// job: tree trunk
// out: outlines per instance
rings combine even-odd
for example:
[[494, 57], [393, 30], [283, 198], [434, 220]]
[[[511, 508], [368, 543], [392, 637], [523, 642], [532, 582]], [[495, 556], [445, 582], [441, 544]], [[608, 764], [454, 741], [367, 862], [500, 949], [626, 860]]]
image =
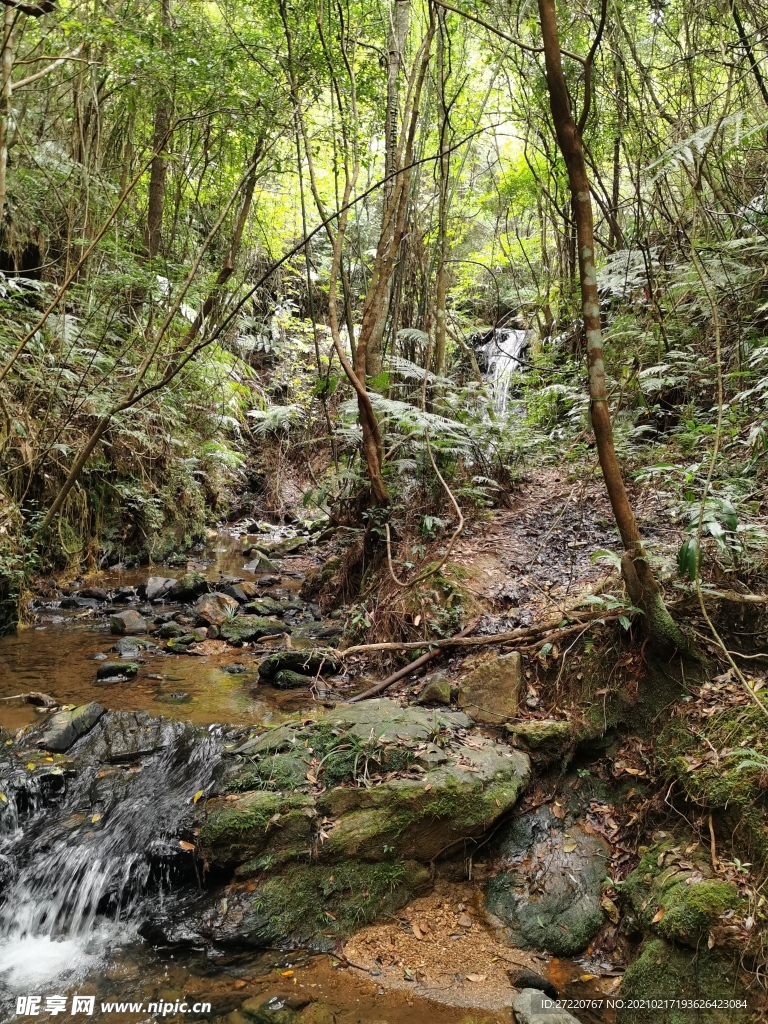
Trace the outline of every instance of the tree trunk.
[[[389, 179], [384, 188], [382, 210], [382, 232], [385, 228], [397, 180], [392, 176], [396, 170], [399, 139], [400, 75], [409, 26], [410, 0], [393, 0], [387, 28], [387, 80], [385, 126], [385, 176]], [[382, 353], [383, 340], [392, 296], [392, 278], [390, 275], [376, 319], [367, 341], [366, 358], [366, 377], [377, 378], [383, 372]]]
[[[170, 98], [163, 88], [158, 97], [155, 113], [153, 141], [153, 149], [159, 151], [151, 163], [145, 245], [148, 257], [153, 260], [161, 250], [163, 215], [167, 169], [167, 161], [160, 150], [167, 135], [171, 117]], [[167, 38], [170, 27], [170, 0], [161, 0], [162, 8], [162, 41], [163, 49], [167, 49]]]
[[447, 281], [446, 275], [448, 203], [450, 163], [450, 155], [447, 151], [450, 127], [448, 106], [446, 98], [446, 83], [449, 71], [446, 65], [446, 12], [442, 8], [438, 14], [439, 45], [437, 50], [439, 102], [441, 112], [439, 142], [440, 156], [438, 166], [438, 224], [435, 302], [435, 374], [442, 376], [445, 370], [447, 329], [446, 316]]
[[2, 83], [0, 91], [0, 225], [4, 222], [7, 190], [8, 125], [11, 107], [12, 88], [13, 50], [13, 41], [12, 36], [16, 12], [13, 7], [5, 7], [2, 52], [0, 56], [0, 72], [2, 79]]
[[[644, 612], [644, 627], [653, 645], [664, 650], [687, 649], [689, 644], [670, 616], [649, 565], [636, 521], [630, 505], [615, 450], [606, 387], [599, 299], [594, 246], [594, 225], [590, 189], [580, 129], [574, 120], [563, 70], [554, 0], [538, 0], [551, 112], [559, 146], [566, 164], [576, 226], [579, 274], [583, 316], [587, 347], [591, 418], [603, 477], [625, 551], [622, 561], [624, 579], [632, 602]], [[585, 71], [589, 76], [589, 59]]]

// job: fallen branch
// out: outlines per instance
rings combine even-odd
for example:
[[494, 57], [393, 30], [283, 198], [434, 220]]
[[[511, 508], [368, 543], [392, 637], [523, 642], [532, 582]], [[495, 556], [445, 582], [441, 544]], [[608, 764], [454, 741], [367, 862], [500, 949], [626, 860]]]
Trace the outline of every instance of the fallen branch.
[[465, 637], [460, 633], [453, 637], [437, 641], [395, 642], [378, 643], [365, 645], [356, 645], [338, 653], [343, 657], [353, 654], [381, 650], [412, 650], [429, 647], [437, 651], [451, 646], [470, 647], [509, 643], [527, 639], [558, 629], [566, 616], [575, 622], [574, 631], [586, 623], [602, 621], [606, 622], [617, 618], [626, 611], [622, 610], [614, 613], [594, 612], [581, 615], [577, 613], [564, 613], [556, 619], [550, 619], [536, 626], [515, 629], [507, 632], [480, 637]]
[[[373, 697], [387, 689], [392, 685], [411, 674], [424, 665], [433, 660], [441, 653], [441, 648], [434, 648], [367, 690], [351, 698], [349, 704]], [[481, 616], [459, 633], [454, 639], [463, 638], [471, 634], [481, 620]]]

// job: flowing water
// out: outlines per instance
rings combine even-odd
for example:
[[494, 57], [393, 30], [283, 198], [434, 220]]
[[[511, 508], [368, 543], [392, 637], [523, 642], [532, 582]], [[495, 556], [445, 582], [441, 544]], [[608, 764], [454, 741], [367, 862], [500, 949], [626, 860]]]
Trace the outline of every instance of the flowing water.
[[508, 410], [513, 375], [524, 365], [524, 354], [528, 348], [529, 330], [498, 328], [491, 332], [490, 338], [477, 348], [481, 368], [491, 382], [496, 412], [503, 416]]

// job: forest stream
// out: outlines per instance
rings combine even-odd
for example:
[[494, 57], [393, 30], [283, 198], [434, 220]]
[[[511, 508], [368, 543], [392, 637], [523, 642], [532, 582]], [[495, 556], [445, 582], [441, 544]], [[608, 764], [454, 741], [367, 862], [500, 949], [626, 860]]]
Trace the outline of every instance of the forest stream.
[[[74, 581], [54, 597], [43, 591], [34, 602], [30, 627], [0, 639], [2, 718], [6, 739], [0, 755], [0, 877], [6, 893], [0, 912], [0, 1012], [10, 1020], [19, 993], [95, 996], [95, 1019], [108, 1018], [122, 1002], [121, 1019], [147, 1020], [149, 1003], [161, 1003], [164, 1018], [272, 1022], [448, 1022], [473, 1021], [506, 1022], [512, 993], [505, 971], [511, 966], [530, 970], [580, 997], [613, 991], [618, 973], [611, 964], [536, 956], [498, 943], [481, 918], [478, 886], [449, 871], [425, 897], [424, 877], [401, 894], [396, 873], [382, 898], [388, 925], [344, 946], [339, 936], [310, 928], [302, 948], [291, 948], [291, 933], [222, 928], [206, 931], [199, 921], [214, 908], [221, 918], [237, 918], [242, 891], [232, 891], [232, 866], [200, 851], [198, 810], [231, 779], [231, 752], [243, 749], [253, 731], [301, 718], [304, 726], [329, 714], [353, 683], [341, 675], [330, 690], [308, 676], [302, 689], [278, 689], [256, 675], [261, 652], [286, 646], [285, 635], [241, 647], [199, 637], [185, 653], [168, 652], [165, 639], [110, 633], [111, 614], [133, 610], [169, 623], [185, 606], [162, 596], [147, 604], [147, 570], [115, 568], [87, 581]], [[295, 534], [282, 528], [269, 537], [233, 531], [210, 534], [207, 547], [186, 567], [218, 589], [256, 578], [261, 599], [281, 602], [283, 620], [294, 623], [289, 649], [311, 651], [337, 628], [334, 619], [322, 620], [319, 609], [298, 597], [302, 574], [287, 555], [275, 573], [255, 577], [243, 568], [250, 545], [291, 541]], [[101, 709], [74, 742], [34, 738], [71, 707]], [[400, 938], [423, 937], [431, 926], [442, 948], [431, 961], [419, 954], [386, 960]], [[64, 712], [35, 707], [23, 694], [51, 695]], [[339, 900], [359, 903], [360, 877]], [[211, 1005], [178, 1015], [180, 1003]], [[356, 955], [368, 956], [370, 966], [356, 967]], [[340, 913], [336, 905], [324, 920], [331, 925]], [[115, 664], [112, 678], [99, 666]], [[445, 757], [433, 744], [432, 758]]]

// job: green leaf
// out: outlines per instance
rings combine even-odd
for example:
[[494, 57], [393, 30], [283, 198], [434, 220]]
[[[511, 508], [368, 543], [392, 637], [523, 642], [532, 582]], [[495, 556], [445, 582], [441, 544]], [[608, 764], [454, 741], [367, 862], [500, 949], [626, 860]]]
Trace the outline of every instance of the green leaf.
[[678, 553], [678, 569], [681, 576], [686, 577], [692, 582], [696, 579], [701, 563], [701, 554], [696, 537], [690, 537], [683, 542]]
[[592, 553], [590, 557], [592, 562], [603, 561], [608, 562], [621, 571], [621, 556], [615, 552], [605, 549], [598, 549]]

